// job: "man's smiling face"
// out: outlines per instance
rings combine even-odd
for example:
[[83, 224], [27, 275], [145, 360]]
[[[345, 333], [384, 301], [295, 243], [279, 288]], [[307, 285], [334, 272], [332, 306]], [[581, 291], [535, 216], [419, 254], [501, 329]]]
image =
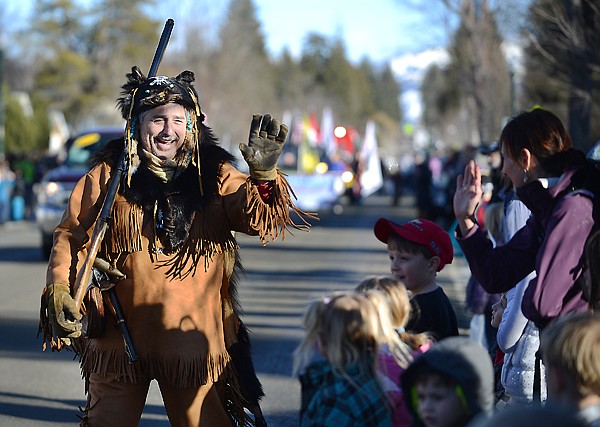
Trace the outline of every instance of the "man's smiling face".
[[181, 105], [176, 103], [168, 103], [157, 107], [140, 114], [140, 140], [143, 148], [152, 153], [163, 160], [172, 160], [175, 156], [185, 140], [187, 120], [185, 108]]

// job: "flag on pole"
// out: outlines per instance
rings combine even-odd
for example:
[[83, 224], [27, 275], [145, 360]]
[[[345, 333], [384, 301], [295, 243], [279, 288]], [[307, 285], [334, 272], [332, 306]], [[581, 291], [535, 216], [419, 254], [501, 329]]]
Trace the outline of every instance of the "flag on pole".
[[321, 122], [321, 145], [327, 156], [330, 157], [337, 151], [337, 145], [334, 134], [334, 123], [333, 114], [331, 108], [327, 107], [323, 110]]
[[306, 141], [310, 147], [316, 147], [320, 138], [320, 131], [317, 122], [315, 113], [312, 113], [303, 117], [303, 127], [304, 137]]
[[383, 177], [377, 143], [375, 123], [369, 119], [366, 125], [364, 140], [359, 155], [359, 181], [361, 189], [361, 197], [367, 197], [375, 192], [383, 186]]
[[302, 128], [302, 141], [298, 148], [298, 171], [305, 173], [313, 173], [319, 161], [319, 157], [317, 149], [317, 142], [319, 138], [319, 131], [315, 115], [304, 115], [301, 122]]

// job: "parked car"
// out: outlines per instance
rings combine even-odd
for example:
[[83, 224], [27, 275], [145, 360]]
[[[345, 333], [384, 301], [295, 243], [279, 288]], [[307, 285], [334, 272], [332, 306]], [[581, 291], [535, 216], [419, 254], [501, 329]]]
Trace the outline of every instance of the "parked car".
[[49, 257], [53, 243], [53, 232], [61, 219], [72, 191], [78, 180], [89, 171], [89, 161], [93, 153], [105, 146], [109, 141], [123, 136], [123, 128], [101, 128], [87, 130], [77, 134], [67, 140], [65, 146], [67, 153], [65, 161], [57, 167], [46, 172], [36, 187], [35, 192], [36, 201], [35, 206], [35, 214], [36, 222], [41, 232], [41, 245], [44, 256]]

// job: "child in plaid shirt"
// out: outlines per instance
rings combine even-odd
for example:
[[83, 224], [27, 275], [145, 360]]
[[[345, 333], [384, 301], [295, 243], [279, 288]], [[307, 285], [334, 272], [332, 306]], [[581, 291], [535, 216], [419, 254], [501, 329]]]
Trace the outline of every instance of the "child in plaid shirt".
[[390, 408], [385, 394], [376, 377], [376, 360], [378, 345], [379, 319], [375, 307], [365, 296], [353, 293], [335, 295], [312, 303], [305, 312], [304, 323], [306, 335], [295, 353], [295, 361], [294, 372], [298, 373], [302, 389], [302, 398], [300, 414], [300, 426], [337, 426], [392, 427]]
[[[401, 375], [416, 356], [425, 352], [432, 345], [428, 334], [413, 334], [404, 330], [411, 314], [411, 307], [407, 291], [403, 283], [394, 278], [373, 276], [363, 280], [354, 291], [363, 294], [375, 304], [380, 317], [381, 328], [380, 337], [380, 347], [378, 355], [378, 363], [379, 379], [390, 402], [394, 427], [409, 427], [412, 423], [412, 417], [409, 413], [405, 403], [400, 383]], [[380, 295], [381, 299], [375, 297]]]

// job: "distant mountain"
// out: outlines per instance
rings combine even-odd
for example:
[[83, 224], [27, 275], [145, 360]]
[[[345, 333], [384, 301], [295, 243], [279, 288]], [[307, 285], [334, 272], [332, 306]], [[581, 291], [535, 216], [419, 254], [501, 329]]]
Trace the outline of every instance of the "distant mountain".
[[[401, 96], [401, 104], [405, 115], [406, 121], [416, 124], [419, 120], [422, 112], [422, 102], [420, 94], [420, 89], [423, 78], [429, 66], [435, 64], [442, 67], [448, 64], [449, 60], [449, 56], [446, 48], [438, 48], [421, 51], [423, 52], [405, 54], [391, 61], [391, 66], [393, 71], [401, 85], [403, 92]], [[523, 46], [517, 41], [507, 41], [503, 43], [502, 49], [509, 66], [513, 71], [516, 85], [519, 86], [524, 72], [523, 63]]]
[[417, 53], [409, 53], [392, 60], [391, 66], [401, 85], [403, 92], [401, 96], [401, 104], [405, 115], [406, 121], [413, 123], [417, 123], [420, 118], [422, 110], [422, 103], [420, 95], [420, 89], [422, 80], [426, 71], [432, 64], [436, 64], [440, 66], [445, 66], [449, 60], [449, 56], [445, 48], [441, 48], [427, 50]]

